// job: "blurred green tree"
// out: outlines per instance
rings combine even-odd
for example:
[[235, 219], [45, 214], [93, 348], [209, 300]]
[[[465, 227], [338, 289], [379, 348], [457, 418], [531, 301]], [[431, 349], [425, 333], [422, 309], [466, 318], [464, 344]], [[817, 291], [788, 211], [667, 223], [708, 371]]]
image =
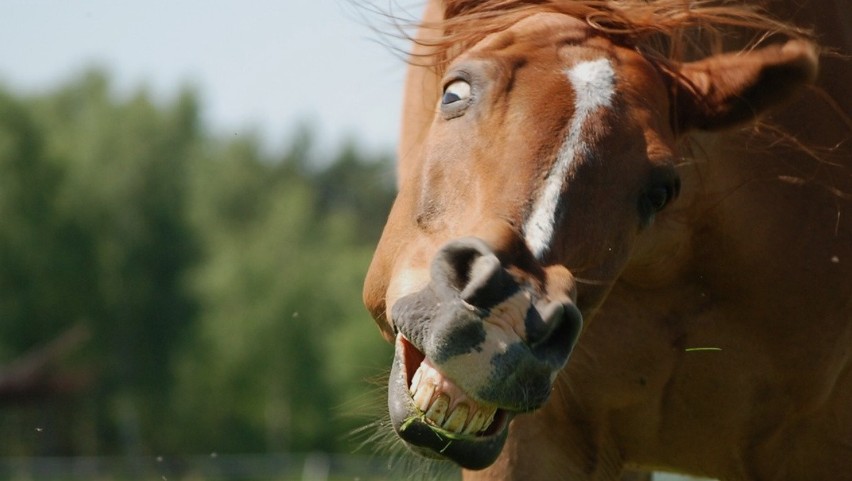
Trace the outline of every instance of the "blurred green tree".
[[[362, 380], [387, 363], [391, 352], [378, 336], [360, 302], [360, 285], [393, 195], [388, 155], [365, 154], [350, 142], [334, 154], [315, 152], [309, 131], [298, 131], [287, 151], [277, 156], [263, 153], [258, 138], [212, 138], [201, 125], [199, 101], [189, 89], [160, 104], [143, 89], [124, 97], [113, 94], [107, 75], [94, 70], [54, 92], [25, 99], [0, 90], [0, 368], [78, 324], [87, 327], [92, 336], [83, 350], [65, 361], [73, 367], [88, 370], [94, 380], [82, 394], [58, 398], [48, 393], [44, 400], [0, 411], [0, 455], [154, 453], [349, 449], [344, 433], [363, 421], [340, 417], [340, 407], [374, 390]], [[44, 426], [49, 435], [32, 436], [33, 425]]]
[[81, 412], [96, 413], [93, 419], [80, 420], [94, 424], [97, 438], [56, 441], [57, 450], [80, 446], [85, 450], [98, 450], [117, 445], [139, 445], [157, 430], [153, 427], [169, 404], [171, 357], [194, 318], [195, 304], [182, 287], [182, 272], [197, 261], [195, 236], [184, 219], [187, 158], [200, 139], [195, 98], [187, 92], [168, 108], [157, 107], [143, 91], [123, 103], [112, 99], [105, 75], [93, 71], [60, 91], [19, 104], [4, 114], [3, 136], [9, 139], [2, 164], [18, 168], [4, 176], [4, 214], [0, 235], [9, 240], [0, 255], [8, 260], [0, 296], [5, 299], [2, 326], [8, 356], [54, 337], [58, 330], [77, 323], [88, 325], [93, 336], [86, 354], [97, 370], [99, 381], [82, 403]]
[[[343, 448], [345, 433], [352, 426], [340, 421], [337, 410], [353, 392], [353, 384], [364, 390], [362, 379], [372, 366], [386, 363], [388, 351], [381, 349], [375, 330], [369, 328], [360, 301], [360, 287], [378, 231], [359, 231], [361, 216], [383, 216], [391, 199], [390, 188], [383, 193], [385, 203], [372, 212], [351, 210], [351, 206], [335, 206], [322, 197], [322, 179], [328, 179], [327, 170], [313, 176], [307, 169], [310, 149], [298, 140], [279, 163], [262, 157], [255, 141], [232, 142], [221, 159], [200, 164], [194, 178], [196, 195], [194, 216], [207, 248], [204, 263], [193, 273], [194, 285], [202, 307], [197, 342], [184, 363], [182, 418], [212, 431], [198, 433], [198, 442], [211, 443], [215, 432], [230, 431], [230, 437], [205, 446], [211, 450], [257, 449], [296, 450]], [[338, 182], [336, 189], [358, 190], [358, 183]], [[352, 161], [365, 170], [377, 168], [361, 158]], [[223, 393], [212, 401], [207, 392]]]
[[[74, 303], [74, 297], [64, 291], [74, 283], [74, 272], [78, 266], [78, 253], [69, 253], [59, 265], [54, 263], [42, 253], [61, 250], [63, 235], [73, 236], [73, 227], [60, 218], [55, 200], [64, 172], [46, 158], [44, 140], [30, 113], [23, 104], [4, 92], [0, 96], [0, 320], [0, 356], [5, 359], [29, 347], [45, 336], [56, 335], [69, 320], [66, 316], [78, 316], [86, 309]], [[65, 308], [63, 317], [56, 317], [58, 303]]]

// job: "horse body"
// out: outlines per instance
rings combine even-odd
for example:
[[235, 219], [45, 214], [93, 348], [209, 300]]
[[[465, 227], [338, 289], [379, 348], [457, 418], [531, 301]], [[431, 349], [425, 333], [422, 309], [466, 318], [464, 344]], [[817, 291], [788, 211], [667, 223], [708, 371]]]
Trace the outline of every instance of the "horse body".
[[[464, 479], [546, 479], [617, 480], [626, 469], [669, 470], [723, 479], [837, 479], [852, 471], [852, 181], [850, 69], [842, 59], [828, 56], [820, 64], [819, 88], [792, 94], [814, 74], [814, 48], [800, 41], [673, 65], [654, 59], [566, 14], [545, 11], [523, 16], [450, 57], [443, 80], [433, 66], [409, 67], [399, 161], [400, 190], [365, 284], [365, 301], [388, 339], [397, 339], [397, 356], [391, 381], [391, 409], [399, 434], [427, 455], [445, 456], [469, 468]], [[804, 9], [781, 5], [780, 14], [814, 28], [824, 45], [852, 51], [852, 37], [839, 4], [820, 0]], [[770, 143], [760, 136], [730, 129], [791, 96], [793, 102], [773, 112], [770, 125], [790, 134]], [[467, 2], [431, 0], [426, 7], [425, 26], [462, 14]], [[444, 30], [422, 27], [413, 58], [435, 56]], [[441, 424], [460, 405], [469, 413], [498, 413], [492, 423]], [[679, 138], [689, 130], [694, 160], [681, 161]], [[409, 400], [421, 379], [432, 382], [426, 401], [422, 391]], [[577, 334], [582, 313], [583, 329], [568, 362], [564, 363]], [[446, 414], [434, 408], [443, 388]], [[553, 389], [539, 396], [543, 380], [549, 380]]]

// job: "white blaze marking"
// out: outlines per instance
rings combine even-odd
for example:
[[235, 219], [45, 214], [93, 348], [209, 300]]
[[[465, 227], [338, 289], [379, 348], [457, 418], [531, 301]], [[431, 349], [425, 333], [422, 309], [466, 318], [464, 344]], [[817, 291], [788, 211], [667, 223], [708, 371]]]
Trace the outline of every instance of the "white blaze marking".
[[589, 148], [582, 137], [583, 128], [591, 114], [599, 108], [610, 106], [614, 91], [614, 71], [608, 58], [579, 63], [564, 71], [575, 92], [575, 111], [569, 125], [568, 133], [553, 165], [546, 179], [545, 184], [534, 204], [532, 212], [524, 227], [526, 242], [531, 251], [537, 258], [541, 258], [550, 247], [556, 222], [556, 213], [566, 176], [570, 166], [578, 157], [586, 154]]

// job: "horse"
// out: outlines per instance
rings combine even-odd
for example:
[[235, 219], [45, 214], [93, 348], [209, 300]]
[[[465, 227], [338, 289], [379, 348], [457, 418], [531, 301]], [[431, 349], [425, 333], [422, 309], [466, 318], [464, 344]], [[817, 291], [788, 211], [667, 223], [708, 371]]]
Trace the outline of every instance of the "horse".
[[679, 0], [430, 0], [413, 41], [405, 88], [398, 160], [398, 192], [364, 282], [363, 301], [395, 352], [388, 384], [388, 406], [393, 429], [413, 452], [458, 463], [466, 480], [617, 480], [633, 472], [668, 471], [726, 480], [824, 480], [852, 477], [852, 125], [852, 74], [843, 53], [852, 51], [851, 11], [836, 0], [778, 0], [765, 9], [744, 3]]

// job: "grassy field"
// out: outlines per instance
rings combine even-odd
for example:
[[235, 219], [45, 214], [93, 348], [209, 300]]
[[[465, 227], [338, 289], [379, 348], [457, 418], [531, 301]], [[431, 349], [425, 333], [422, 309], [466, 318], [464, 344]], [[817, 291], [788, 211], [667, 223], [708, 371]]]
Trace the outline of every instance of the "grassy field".
[[[421, 481], [459, 481], [460, 477], [457, 469], [443, 463], [425, 467], [422, 459], [389, 460], [377, 457], [319, 453], [264, 455], [222, 455], [212, 454], [197, 456], [113, 457], [43, 458], [0, 458], [0, 479], [11, 481], [396, 481], [400, 480]], [[654, 481], [708, 481], [696, 478], [659, 473], [654, 476]]]

